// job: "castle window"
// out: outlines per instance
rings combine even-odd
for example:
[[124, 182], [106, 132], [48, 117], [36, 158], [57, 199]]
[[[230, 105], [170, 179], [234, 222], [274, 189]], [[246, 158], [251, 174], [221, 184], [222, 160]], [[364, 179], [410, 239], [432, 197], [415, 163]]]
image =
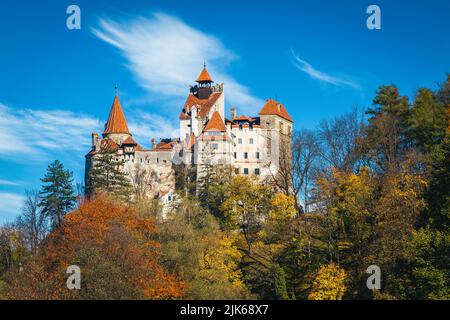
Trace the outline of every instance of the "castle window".
[[254, 173], [255, 171], [255, 175], [260, 175], [260, 169], [259, 168], [255, 168], [255, 169]]
[[234, 152], [234, 159], [237, 159], [237, 152]]
[[156, 162], [159, 163], [159, 158], [158, 159], [157, 157]]
[[238, 141], [239, 144], [242, 144], [242, 138], [239, 138]]
[[239, 168], [235, 168], [235, 174], [239, 174]]
[[248, 153], [246, 152], [244, 152], [244, 159], [248, 159]]
[[212, 145], [212, 149], [215, 150], [219, 149], [218, 148], [218, 143], [213, 143]]
[[258, 152], [256, 152], [256, 159], [260, 159], [260, 153]]
[[244, 168], [244, 174], [247, 175], [249, 174], [249, 169], [248, 168]]
[[242, 131], [243, 127], [242, 128], [242, 124], [239, 125], [239, 130]]
[[250, 144], [253, 144], [254, 140], [253, 138], [250, 138], [249, 141]]

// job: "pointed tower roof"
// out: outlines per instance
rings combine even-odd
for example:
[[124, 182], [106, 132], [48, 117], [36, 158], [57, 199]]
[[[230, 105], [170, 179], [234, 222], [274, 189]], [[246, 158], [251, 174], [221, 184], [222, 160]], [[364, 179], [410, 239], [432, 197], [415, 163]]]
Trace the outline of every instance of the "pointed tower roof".
[[103, 133], [104, 134], [118, 133], [125, 134], [130, 134], [120, 102], [117, 93], [111, 108], [111, 110], [108, 119], [105, 125], [105, 129]]
[[207, 124], [203, 131], [215, 131], [226, 132], [226, 128], [224, 123], [220, 115], [216, 110]]
[[200, 83], [205, 82], [213, 82], [213, 81], [206, 68], [206, 66], [205, 64], [196, 82]]

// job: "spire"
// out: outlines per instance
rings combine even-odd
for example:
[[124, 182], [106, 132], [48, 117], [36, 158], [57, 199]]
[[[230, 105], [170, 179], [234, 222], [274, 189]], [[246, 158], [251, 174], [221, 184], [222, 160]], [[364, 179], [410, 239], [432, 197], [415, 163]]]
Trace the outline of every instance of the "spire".
[[215, 111], [212, 116], [211, 118], [206, 125], [203, 131], [215, 131], [226, 132], [226, 128], [222, 119], [220, 115], [217, 111]]
[[114, 133], [123, 134], [130, 134], [120, 102], [117, 93], [117, 84], [116, 87], [116, 93], [111, 109], [108, 119], [105, 125], [105, 129], [103, 135]]
[[206, 64], [204, 61], [204, 66], [201, 72], [201, 73], [196, 81], [196, 82], [201, 83], [209, 83], [213, 82], [213, 81], [206, 68]]

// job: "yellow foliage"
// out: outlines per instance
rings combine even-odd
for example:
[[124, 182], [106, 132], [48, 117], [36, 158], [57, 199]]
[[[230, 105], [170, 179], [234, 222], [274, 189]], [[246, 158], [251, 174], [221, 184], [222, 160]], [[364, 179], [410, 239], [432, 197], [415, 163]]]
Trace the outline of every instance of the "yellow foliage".
[[330, 262], [330, 264], [322, 266], [319, 270], [313, 282], [312, 288], [310, 293], [308, 297], [309, 300], [341, 300], [345, 292], [346, 288], [345, 282], [347, 277], [345, 270], [334, 264]]
[[296, 211], [294, 206], [295, 202], [293, 198], [281, 193], [277, 193], [274, 197], [271, 204], [271, 209], [269, 212], [269, 218], [272, 220], [288, 220], [294, 218]]

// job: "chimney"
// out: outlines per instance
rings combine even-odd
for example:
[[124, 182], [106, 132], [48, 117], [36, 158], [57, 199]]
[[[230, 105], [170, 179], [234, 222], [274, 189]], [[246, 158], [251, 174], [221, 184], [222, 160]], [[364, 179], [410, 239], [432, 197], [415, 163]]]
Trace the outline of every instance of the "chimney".
[[95, 147], [97, 144], [99, 138], [98, 133], [94, 132], [93, 134], [92, 132], [92, 147]]
[[234, 120], [236, 116], [236, 108], [232, 107], [230, 110], [231, 120]]
[[281, 110], [281, 104], [278, 103], [277, 105], [278, 111], [279, 113]]
[[156, 145], [156, 139], [154, 138], [152, 138], [151, 142], [152, 140], [152, 149], [155, 149]]

